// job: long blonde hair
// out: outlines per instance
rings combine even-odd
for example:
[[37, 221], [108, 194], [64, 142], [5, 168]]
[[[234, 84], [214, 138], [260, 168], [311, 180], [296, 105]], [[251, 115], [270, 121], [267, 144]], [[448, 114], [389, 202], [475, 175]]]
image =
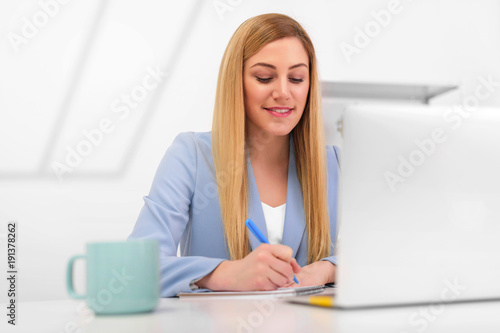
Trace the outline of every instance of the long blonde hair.
[[285, 15], [279, 14], [264, 14], [249, 19], [240, 25], [232, 37], [225, 51], [219, 71], [212, 128], [212, 147], [221, 211], [228, 251], [232, 260], [242, 259], [250, 252], [248, 233], [244, 223], [248, 215], [248, 180], [246, 158], [246, 140], [243, 77], [243, 69], [246, 61], [270, 42], [286, 37], [296, 37], [301, 41], [309, 57], [310, 82], [308, 99], [301, 119], [292, 132], [294, 143], [298, 177], [302, 191], [308, 240], [308, 263], [313, 262], [329, 255], [331, 245], [327, 199], [327, 175], [320, 91], [314, 47], [308, 35], [298, 22]]

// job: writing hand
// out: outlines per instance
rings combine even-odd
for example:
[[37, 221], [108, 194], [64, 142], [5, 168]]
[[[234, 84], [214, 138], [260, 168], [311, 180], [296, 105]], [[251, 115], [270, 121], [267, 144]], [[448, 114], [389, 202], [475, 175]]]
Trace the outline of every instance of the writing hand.
[[230, 261], [224, 261], [211, 273], [196, 283], [200, 287], [215, 290], [251, 291], [260, 290], [275, 290], [288, 284], [293, 283], [293, 276], [301, 271], [300, 267], [292, 256], [293, 252], [290, 247], [283, 245], [279, 245], [261, 244], [258, 248], [253, 251], [244, 258], [240, 260]]

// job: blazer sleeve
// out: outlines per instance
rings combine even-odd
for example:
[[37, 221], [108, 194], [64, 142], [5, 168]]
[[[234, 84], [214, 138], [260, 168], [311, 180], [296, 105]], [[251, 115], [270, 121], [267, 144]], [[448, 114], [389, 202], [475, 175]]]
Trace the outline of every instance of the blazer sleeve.
[[338, 210], [338, 189], [340, 170], [340, 152], [337, 146], [328, 146], [327, 149], [328, 184], [328, 203], [330, 222], [331, 247], [330, 252], [333, 255], [321, 259], [329, 261], [333, 264], [337, 266], [337, 259], [334, 253], [336, 242]]
[[149, 195], [144, 197], [144, 204], [133, 230], [128, 239], [156, 239], [159, 243], [160, 252], [159, 256], [161, 291], [161, 297], [175, 296], [180, 292], [188, 292], [193, 290], [190, 284], [213, 271], [224, 259], [195, 256], [177, 257], [177, 248], [183, 233], [189, 221], [190, 207], [195, 188], [197, 165], [197, 147], [193, 133], [182, 133], [177, 136], [172, 144], [167, 150], [159, 166], [153, 181]]

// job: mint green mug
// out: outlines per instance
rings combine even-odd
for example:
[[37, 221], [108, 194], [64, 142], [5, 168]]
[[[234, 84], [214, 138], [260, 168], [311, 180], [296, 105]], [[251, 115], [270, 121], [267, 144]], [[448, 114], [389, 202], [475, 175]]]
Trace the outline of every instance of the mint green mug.
[[[159, 294], [159, 255], [158, 242], [154, 240], [132, 240], [130, 241], [88, 243], [86, 247], [86, 255], [76, 255], [70, 258], [67, 269], [67, 289], [70, 296], [76, 299], [86, 299], [89, 308], [97, 314], [118, 314], [148, 312], [154, 310], [158, 304]], [[74, 291], [73, 276], [73, 270], [74, 262], [78, 259], [86, 259], [86, 295], [78, 294]]]

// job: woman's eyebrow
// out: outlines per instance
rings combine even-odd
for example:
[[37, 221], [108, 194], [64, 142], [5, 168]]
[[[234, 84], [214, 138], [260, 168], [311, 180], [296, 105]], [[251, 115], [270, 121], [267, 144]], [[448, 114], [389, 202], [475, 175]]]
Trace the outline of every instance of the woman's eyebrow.
[[[252, 68], [256, 66], [261, 66], [268, 67], [272, 69], [276, 70], [276, 67], [273, 65], [266, 63], [259, 62], [250, 67], [251, 68]], [[307, 68], [308, 66], [304, 63], [300, 63], [289, 67], [288, 69], [290, 70], [301, 66], [305, 66]]]

